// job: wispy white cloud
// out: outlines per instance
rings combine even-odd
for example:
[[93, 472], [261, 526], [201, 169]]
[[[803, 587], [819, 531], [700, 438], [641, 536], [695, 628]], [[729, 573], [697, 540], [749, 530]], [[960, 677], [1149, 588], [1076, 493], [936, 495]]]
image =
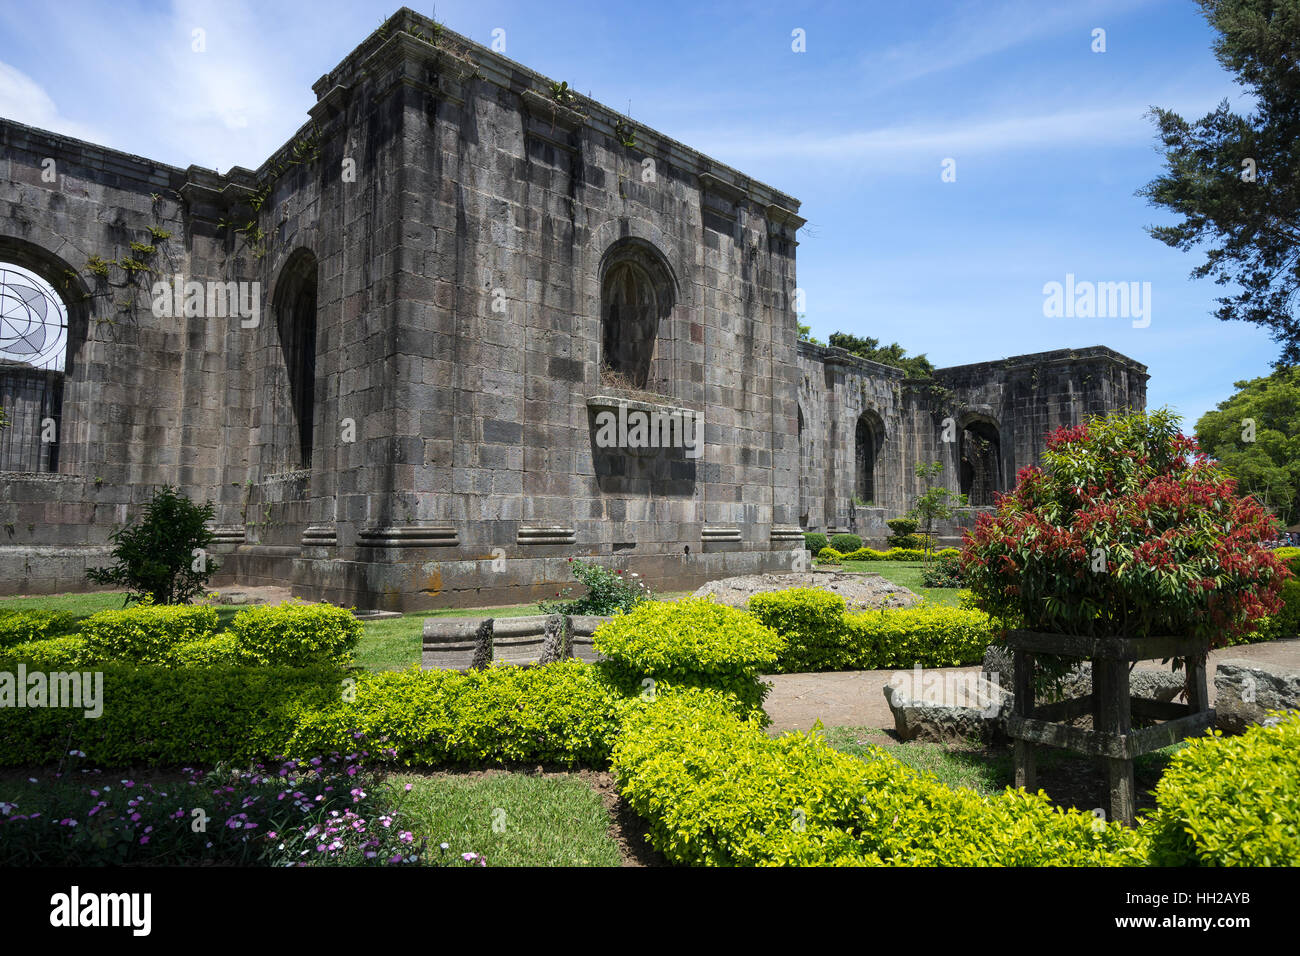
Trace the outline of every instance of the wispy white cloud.
[[27, 125], [95, 142], [101, 134], [93, 127], [64, 116], [52, 98], [42, 86], [16, 68], [0, 61], [0, 116]]

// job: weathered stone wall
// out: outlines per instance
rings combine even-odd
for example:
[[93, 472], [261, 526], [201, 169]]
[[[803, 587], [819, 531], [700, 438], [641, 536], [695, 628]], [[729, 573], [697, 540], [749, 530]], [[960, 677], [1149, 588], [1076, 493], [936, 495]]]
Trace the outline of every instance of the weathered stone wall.
[[[716, 577], [791, 568], [801, 528], [859, 528], [874, 539], [917, 491], [914, 461], [941, 458], [957, 481], [960, 449], [940, 435], [945, 402], [965, 402], [1003, 430], [1002, 453], [1015, 465], [1054, 420], [1138, 395], [1142, 367], [1102, 349], [1086, 366], [1040, 356], [942, 371], [933, 382], [910, 382], [897, 370], [798, 342], [793, 298], [798, 201], [580, 96], [559, 102], [548, 79], [403, 9], [316, 84], [310, 122], [258, 170], [180, 170], [0, 120], [0, 259], [34, 270], [61, 291], [69, 308], [70, 342], [57, 475], [5, 475], [0, 492], [0, 592], [82, 589], [84, 567], [101, 559], [108, 536], [162, 483], [215, 503], [219, 583], [288, 583], [303, 596], [389, 609], [518, 602], [551, 595], [571, 580], [568, 558], [587, 555], [639, 572], [661, 589], [694, 588]], [[704, 449], [604, 447], [599, 416], [622, 409], [702, 419]], [[256, 296], [256, 315], [212, 307], [156, 308], [152, 282], [221, 284]], [[867, 416], [873, 454], [872, 504], [857, 506], [857, 422]], [[103, 277], [90, 267], [93, 255], [114, 263]], [[133, 277], [117, 262], [142, 260]], [[58, 177], [41, 176], [52, 157]]]

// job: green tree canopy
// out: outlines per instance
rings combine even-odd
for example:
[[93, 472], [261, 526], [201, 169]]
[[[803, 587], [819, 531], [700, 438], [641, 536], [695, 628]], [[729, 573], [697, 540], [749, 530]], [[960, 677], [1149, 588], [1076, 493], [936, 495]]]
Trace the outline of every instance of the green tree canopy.
[[1300, 519], [1300, 369], [1290, 369], [1249, 381], [1234, 383], [1237, 393], [1200, 418], [1196, 426], [1196, 436], [1201, 449], [1220, 461], [1238, 481], [1240, 493], [1252, 495], [1289, 525]]
[[930, 377], [934, 371], [934, 365], [923, 355], [907, 356], [904, 348], [895, 342], [882, 347], [878, 339], [870, 337], [860, 337], [836, 331], [829, 336], [829, 346], [840, 348], [860, 357], [883, 364], [902, 369], [911, 377]]
[[1253, 97], [1255, 110], [1246, 117], [1232, 112], [1226, 99], [1212, 112], [1192, 123], [1169, 109], [1153, 109], [1168, 169], [1138, 193], [1183, 217], [1177, 225], [1149, 227], [1150, 235], [1183, 252], [1201, 244], [1209, 245], [1205, 260], [1192, 271], [1193, 278], [1212, 277], [1219, 286], [1235, 282], [1240, 292], [1217, 299], [1219, 319], [1247, 321], [1265, 327], [1282, 347], [1279, 365], [1300, 362], [1300, 324], [1296, 310], [1300, 275], [1300, 0], [1197, 0], [1206, 18], [1219, 35], [1214, 44], [1215, 57]]

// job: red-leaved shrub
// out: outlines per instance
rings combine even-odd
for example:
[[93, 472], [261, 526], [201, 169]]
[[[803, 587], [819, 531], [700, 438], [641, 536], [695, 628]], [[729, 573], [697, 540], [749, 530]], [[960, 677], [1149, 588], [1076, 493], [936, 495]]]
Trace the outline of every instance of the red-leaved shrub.
[[999, 497], [995, 514], [982, 514], [966, 536], [962, 559], [963, 577], [982, 607], [1012, 625], [1045, 632], [1093, 636], [1189, 635], [1209, 639], [1211, 646], [1223, 646], [1231, 636], [1253, 630], [1256, 619], [1280, 610], [1279, 591], [1290, 572], [1260, 544], [1276, 535], [1276, 520], [1253, 498], [1236, 496], [1236, 482], [1178, 430], [1178, 417], [1164, 409], [1150, 413], [1132, 413], [1090, 418], [1084, 425], [1062, 428], [1048, 438], [1042, 466], [1022, 469], [1013, 491]]

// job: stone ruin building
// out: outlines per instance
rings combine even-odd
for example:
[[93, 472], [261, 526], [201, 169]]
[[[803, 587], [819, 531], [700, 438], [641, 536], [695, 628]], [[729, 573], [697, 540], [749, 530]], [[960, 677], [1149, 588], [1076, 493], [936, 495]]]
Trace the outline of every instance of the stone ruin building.
[[[0, 594], [86, 590], [85, 568], [106, 562], [109, 535], [164, 483], [215, 505], [219, 583], [286, 584], [303, 597], [385, 609], [523, 602], [551, 595], [571, 579], [566, 559], [584, 555], [641, 573], [660, 590], [691, 588], [724, 575], [788, 569], [803, 556], [801, 530], [855, 530], [877, 547], [919, 490], [915, 462], [942, 460], [943, 483], [985, 506], [1040, 454], [1046, 432], [1089, 413], [1145, 405], [1146, 367], [1104, 347], [1056, 351], [940, 370], [926, 379], [798, 339], [794, 299], [799, 202], [403, 8], [318, 82], [308, 124], [257, 170], [180, 168], [0, 120], [0, 403], [11, 423], [0, 434]], [[685, 426], [655, 448], [628, 431], [600, 441], [602, 426], [620, 417]]]

